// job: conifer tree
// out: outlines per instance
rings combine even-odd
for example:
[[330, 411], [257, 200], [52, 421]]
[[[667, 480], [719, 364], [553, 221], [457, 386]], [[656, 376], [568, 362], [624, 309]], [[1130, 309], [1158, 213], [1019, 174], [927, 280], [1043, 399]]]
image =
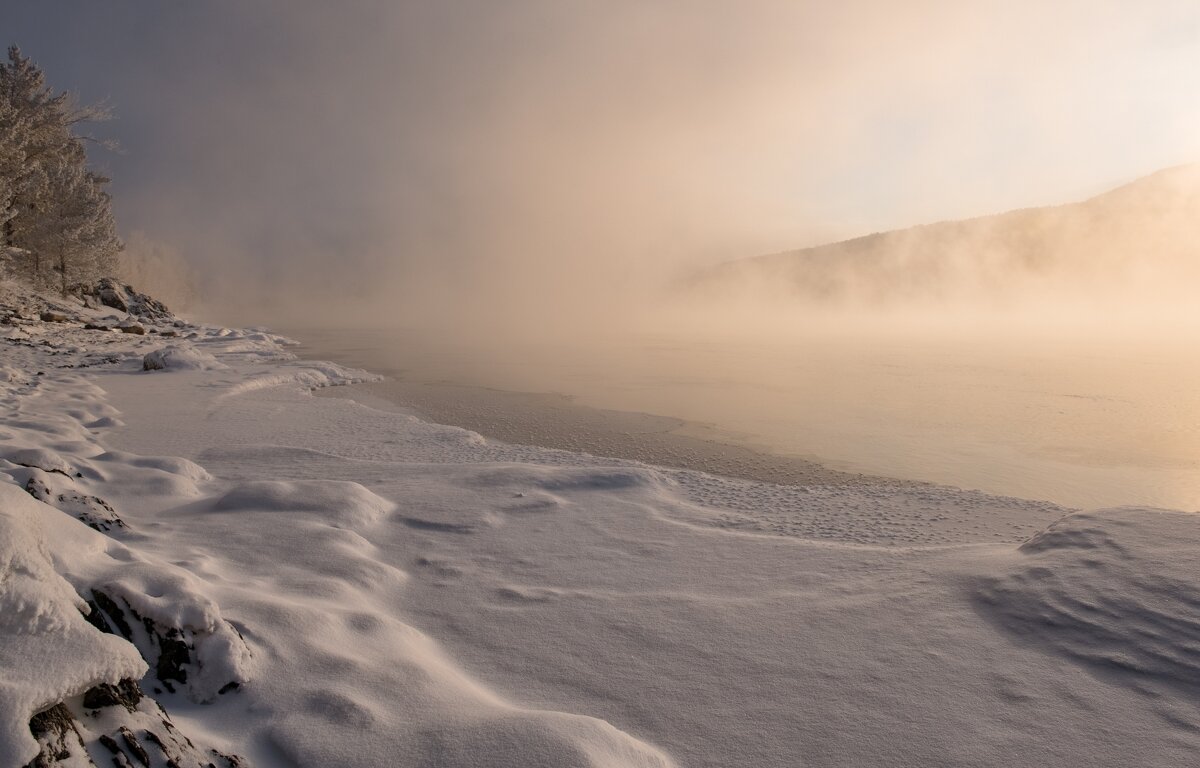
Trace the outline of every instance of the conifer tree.
[[89, 170], [83, 139], [72, 132], [75, 124], [103, 117], [102, 109], [76, 107], [69, 93], [53, 93], [40, 69], [14, 46], [9, 49], [7, 63], [0, 64], [0, 241], [7, 249], [15, 276], [39, 288], [57, 288], [65, 294], [74, 283], [89, 282], [113, 271], [121, 245], [116, 235], [110, 198], [104, 188], [109, 180]]

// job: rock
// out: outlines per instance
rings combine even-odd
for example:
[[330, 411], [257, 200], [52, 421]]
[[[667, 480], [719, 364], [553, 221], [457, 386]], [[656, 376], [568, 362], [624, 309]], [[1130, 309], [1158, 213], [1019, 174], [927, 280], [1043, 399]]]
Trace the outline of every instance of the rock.
[[166, 347], [152, 351], [143, 356], [143, 371], [172, 370], [221, 370], [227, 367], [210, 354], [197, 350], [187, 345], [179, 345]]
[[[142, 693], [133, 680], [124, 680], [117, 686], [98, 686], [85, 694], [82, 701], [62, 702], [32, 717], [28, 726], [42, 751], [25, 768], [112, 765], [121, 768], [161, 766], [176, 768], [210, 766], [214, 768], [248, 768], [248, 762], [236, 754], [226, 754], [184, 734], [160, 705]], [[121, 690], [137, 693], [134, 698]]]
[[100, 304], [151, 322], [162, 324], [174, 323], [175, 318], [165, 304], [137, 291], [131, 286], [123, 284], [112, 278], [102, 278], [93, 285], [77, 287], [78, 294], [86, 303], [89, 297], [94, 297]]
[[103, 620], [107, 626], [109, 618], [116, 625], [122, 637], [132, 642], [133, 637], [132, 628], [126, 619], [123, 610], [114, 600], [101, 590], [92, 588], [93, 601], [89, 601], [95, 620], [91, 614], [87, 617], [93, 624], [99, 626], [98, 621]]
[[141, 764], [147, 768], [151, 765], [149, 756], [136, 737], [127, 727], [123, 726], [118, 730], [128, 750]]
[[95, 287], [95, 295], [103, 305], [117, 309], [128, 313], [129, 308], [125, 290], [115, 281], [110, 278], [102, 278]]
[[71, 758], [73, 747], [78, 755], [86, 756], [87, 752], [81, 735], [77, 729], [74, 716], [65, 704], [61, 702], [47, 709], [34, 715], [29, 722], [30, 730], [42, 751], [28, 764], [28, 768], [43, 768], [63, 762]]
[[120, 705], [131, 713], [136, 711], [138, 704], [143, 696], [142, 692], [136, 681], [127, 678], [120, 681], [117, 685], [101, 684], [90, 689], [83, 695], [82, 704], [85, 709], [91, 710]]
[[[171, 694], [183, 689], [193, 701], [203, 702], [239, 689], [248, 679], [242, 667], [250, 653], [244, 639], [228, 621], [220, 620], [216, 629], [199, 630], [162, 625], [134, 610], [124, 598], [112, 596], [92, 587], [91, 615], [84, 617], [99, 629], [109, 628], [135, 645], [153, 672], [144, 679], [157, 693], [159, 684]], [[219, 648], [216, 656], [206, 648]]]
[[64, 314], [48, 310], [40, 313], [40, 319], [44, 322], [53, 322], [58, 323], [67, 322], [69, 318]]
[[135, 323], [127, 324], [123, 323], [117, 327], [122, 333], [140, 335], [146, 335], [146, 329], [142, 325]]
[[[122, 753], [121, 749], [115, 740], [109, 734], [103, 734], [99, 736], [98, 741], [114, 755], [118, 755]], [[120, 766], [119, 762], [114, 761], [116, 765]]]
[[182, 639], [183, 635], [177, 628], [172, 627], [167, 630], [165, 634], [157, 636], [160, 651], [155, 670], [158, 679], [171, 690], [170, 681], [175, 681], [183, 684], [187, 683], [187, 670], [184, 668], [192, 663], [190, 646]]
[[127, 529], [126, 525], [110, 504], [96, 496], [80, 493], [70, 489], [56, 489], [51, 486], [50, 477], [36, 474], [29, 478], [24, 487], [25, 491], [35, 498], [56, 508], [78, 519], [93, 529], [103, 533], [108, 533], [116, 529]]

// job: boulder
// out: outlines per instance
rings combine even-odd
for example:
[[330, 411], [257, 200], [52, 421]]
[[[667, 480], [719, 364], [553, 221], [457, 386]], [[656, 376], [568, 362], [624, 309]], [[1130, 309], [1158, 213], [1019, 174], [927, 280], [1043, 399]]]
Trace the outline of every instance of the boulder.
[[140, 335], [145, 335], [147, 331], [145, 326], [138, 322], [132, 315], [117, 323], [116, 329], [124, 333]]
[[137, 292], [132, 286], [123, 284], [112, 278], [102, 278], [93, 285], [82, 286], [77, 289], [81, 298], [86, 303], [93, 299], [100, 304], [157, 324], [171, 324], [176, 320], [165, 304], [145, 294]]

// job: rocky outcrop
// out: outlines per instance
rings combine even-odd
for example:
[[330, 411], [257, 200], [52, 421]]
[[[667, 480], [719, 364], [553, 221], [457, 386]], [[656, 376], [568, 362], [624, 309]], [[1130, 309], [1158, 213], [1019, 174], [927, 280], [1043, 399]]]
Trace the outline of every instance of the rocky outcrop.
[[120, 766], [124, 768], [162, 766], [171, 768], [247, 768], [245, 758], [202, 745], [182, 733], [164, 709], [142, 692], [137, 682], [126, 678], [115, 685], [102, 684], [89, 689], [80, 697], [67, 702], [61, 702], [31, 717], [29, 728], [40, 749], [39, 753], [25, 768], [50, 768], [54, 766]]
[[[92, 599], [88, 601], [91, 612], [86, 618], [98, 629], [124, 638], [135, 646], [150, 666], [151, 672], [145, 679], [148, 685], [153, 684], [155, 693], [185, 691], [194, 701], [208, 701], [239, 689], [246, 678], [238, 667], [237, 659], [250, 653], [240, 633], [231, 625], [223, 620], [211, 630], [198, 630], [185, 626], [167, 626], [137, 611], [123, 597], [92, 588]], [[205, 644], [217, 649], [208, 651], [206, 664]]]
[[137, 292], [132, 286], [123, 284], [112, 278], [102, 278], [93, 285], [79, 287], [76, 294], [88, 305], [97, 308], [101, 306], [112, 308], [148, 322], [159, 324], [168, 324], [174, 321], [174, 316], [165, 304], [145, 294]]
[[82, 493], [66, 487], [61, 487], [43, 472], [37, 472], [26, 481], [24, 488], [31, 496], [56, 508], [76, 518], [95, 530], [106, 533], [119, 529], [126, 529], [127, 525], [108, 502], [96, 496]]

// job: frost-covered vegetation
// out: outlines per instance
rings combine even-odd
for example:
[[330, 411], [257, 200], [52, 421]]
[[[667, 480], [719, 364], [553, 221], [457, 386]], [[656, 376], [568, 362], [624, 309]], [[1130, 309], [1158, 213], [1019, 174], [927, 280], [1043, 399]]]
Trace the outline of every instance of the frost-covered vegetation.
[[89, 168], [84, 136], [76, 134], [77, 125], [106, 117], [103, 108], [80, 106], [68, 92], [56, 93], [47, 83], [41, 70], [15, 46], [9, 48], [7, 62], [0, 66], [0, 229], [7, 268], [12, 275], [40, 289], [56, 288], [65, 294], [72, 286], [114, 273], [121, 244], [117, 235], [110, 196], [106, 190], [109, 179]]

